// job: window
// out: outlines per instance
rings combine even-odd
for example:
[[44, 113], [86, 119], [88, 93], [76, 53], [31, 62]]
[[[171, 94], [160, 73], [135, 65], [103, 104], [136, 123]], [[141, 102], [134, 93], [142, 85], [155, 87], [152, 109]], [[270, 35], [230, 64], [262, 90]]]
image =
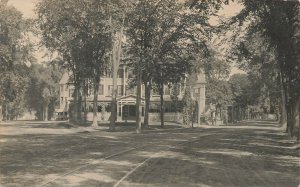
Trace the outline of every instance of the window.
[[62, 84], [60, 87], [61, 94], [63, 91], [64, 86]]
[[102, 112], [102, 106], [101, 105], [97, 105], [97, 110], [98, 114], [100, 112]]
[[118, 96], [122, 96], [123, 94], [123, 85], [119, 85], [117, 86], [118, 92], [117, 90]]
[[107, 112], [111, 112], [111, 104], [109, 102], [105, 107], [105, 111]]
[[113, 86], [112, 85], [108, 85], [108, 92], [107, 96], [112, 96], [113, 90]]
[[126, 95], [134, 95], [135, 93], [135, 88], [131, 88], [128, 86], [126, 86]]
[[152, 90], [152, 95], [155, 96], [160, 95], [159, 92], [159, 91], [157, 86], [154, 86]]
[[133, 72], [132, 70], [128, 69], [127, 74], [128, 78], [130, 79], [134, 77]]
[[104, 95], [104, 86], [105, 85], [101, 84], [99, 86], [99, 94], [97, 95]]
[[159, 113], [160, 111], [160, 103], [158, 102], [152, 102], [150, 103], [149, 112], [154, 113]]
[[124, 69], [119, 69], [118, 72], [118, 78], [124, 78]]
[[68, 85], [65, 86], [65, 91], [68, 91]]
[[74, 89], [69, 89], [69, 97], [74, 97]]
[[104, 78], [112, 78], [112, 72], [108, 70], [106, 70], [104, 74]]
[[170, 89], [168, 85], [164, 86], [164, 95], [170, 95]]

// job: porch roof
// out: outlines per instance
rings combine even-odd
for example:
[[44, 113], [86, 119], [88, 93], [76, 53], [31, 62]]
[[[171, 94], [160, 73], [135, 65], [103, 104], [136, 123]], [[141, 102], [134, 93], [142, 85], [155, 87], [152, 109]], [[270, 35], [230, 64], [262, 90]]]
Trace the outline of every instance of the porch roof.
[[[136, 95], [130, 94], [131, 95], [124, 96], [117, 99], [119, 101], [135, 100], [136, 100], [137, 96], [136, 98]], [[142, 98], [140, 99], [143, 101], [146, 99]]]
[[[136, 97], [137, 99], [136, 95], [126, 95], [128, 96], [124, 96], [117, 99], [117, 102], [122, 105], [124, 104], [127, 105], [135, 105], [136, 103]], [[143, 98], [141, 98], [141, 104], [145, 105], [143, 104], [145, 104], [145, 99]]]

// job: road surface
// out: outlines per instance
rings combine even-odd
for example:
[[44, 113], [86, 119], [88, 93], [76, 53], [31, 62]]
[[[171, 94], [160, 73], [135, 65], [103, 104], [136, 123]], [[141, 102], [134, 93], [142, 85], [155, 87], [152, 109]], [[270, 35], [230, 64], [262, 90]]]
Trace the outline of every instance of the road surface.
[[300, 183], [299, 146], [292, 141], [288, 140], [286, 136], [278, 127], [276, 123], [268, 122], [250, 122], [241, 124], [237, 126], [192, 128], [156, 131], [148, 131], [143, 134], [137, 135], [130, 131], [112, 133], [101, 130], [90, 131], [83, 128], [75, 128], [64, 125], [41, 123], [16, 123], [10, 124], [0, 124], [0, 186], [43, 186], [47, 187], [54, 186], [150, 186], [171, 186], [204, 186], [226, 186], [230, 187], [239, 186], [278, 186], [297, 187]]

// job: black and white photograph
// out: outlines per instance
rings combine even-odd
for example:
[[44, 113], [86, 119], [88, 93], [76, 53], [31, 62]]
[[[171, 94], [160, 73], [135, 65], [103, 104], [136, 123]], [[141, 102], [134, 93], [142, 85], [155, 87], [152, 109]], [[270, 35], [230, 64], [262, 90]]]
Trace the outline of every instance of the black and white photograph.
[[0, 187], [300, 187], [300, 0], [0, 0]]

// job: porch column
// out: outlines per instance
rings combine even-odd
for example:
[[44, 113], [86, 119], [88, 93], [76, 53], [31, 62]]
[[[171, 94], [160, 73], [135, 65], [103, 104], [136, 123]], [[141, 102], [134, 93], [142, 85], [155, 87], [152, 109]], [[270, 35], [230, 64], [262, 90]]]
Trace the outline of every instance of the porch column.
[[124, 64], [123, 68], [124, 66], [123, 73], [123, 96], [127, 95], [126, 94], [126, 67]]
[[120, 121], [122, 121], [123, 117], [123, 103], [122, 101], [120, 106], [121, 108]]

